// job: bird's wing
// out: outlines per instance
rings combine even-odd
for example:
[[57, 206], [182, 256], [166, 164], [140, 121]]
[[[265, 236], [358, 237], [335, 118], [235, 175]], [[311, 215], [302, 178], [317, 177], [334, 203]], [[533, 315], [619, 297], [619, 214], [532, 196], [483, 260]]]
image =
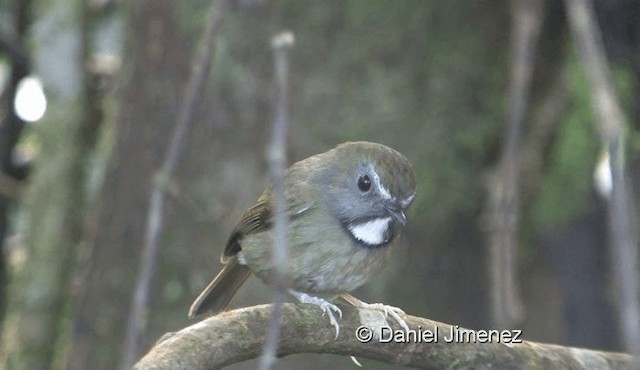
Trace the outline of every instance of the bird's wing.
[[[269, 230], [272, 226], [273, 210], [274, 207], [272, 189], [267, 189], [254, 205], [245, 211], [231, 233], [220, 261], [225, 263], [232, 257], [233, 257], [241, 250], [240, 241], [244, 236], [262, 232]], [[310, 200], [308, 192], [298, 191], [290, 186], [286, 192], [285, 196], [287, 201], [287, 216], [292, 219], [303, 214], [313, 206], [313, 201]]]

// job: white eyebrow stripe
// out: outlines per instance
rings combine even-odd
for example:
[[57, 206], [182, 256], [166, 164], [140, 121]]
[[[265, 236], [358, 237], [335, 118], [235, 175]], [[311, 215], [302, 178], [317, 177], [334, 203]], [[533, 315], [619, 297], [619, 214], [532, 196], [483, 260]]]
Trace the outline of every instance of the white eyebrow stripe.
[[381, 194], [385, 199], [390, 200], [393, 198], [388, 189], [383, 186], [380, 180], [379, 176], [373, 167], [371, 170], [374, 181], [379, 189]]

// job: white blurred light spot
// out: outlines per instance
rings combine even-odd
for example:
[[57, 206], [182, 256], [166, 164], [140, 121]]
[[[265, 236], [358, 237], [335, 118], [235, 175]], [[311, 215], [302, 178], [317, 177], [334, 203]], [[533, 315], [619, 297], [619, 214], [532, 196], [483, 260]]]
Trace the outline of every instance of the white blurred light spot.
[[38, 78], [33, 76], [27, 76], [20, 81], [18, 85], [14, 105], [15, 110], [18, 117], [27, 122], [36, 122], [42, 118], [46, 110], [47, 103], [42, 84]]
[[599, 194], [603, 197], [607, 199], [610, 197], [612, 190], [612, 176], [610, 158], [607, 152], [599, 161], [594, 172], [594, 178], [595, 186]]

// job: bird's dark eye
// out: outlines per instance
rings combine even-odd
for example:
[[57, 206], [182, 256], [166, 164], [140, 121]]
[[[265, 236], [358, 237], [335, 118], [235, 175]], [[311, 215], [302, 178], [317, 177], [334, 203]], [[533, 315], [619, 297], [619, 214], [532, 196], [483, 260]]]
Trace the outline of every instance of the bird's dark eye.
[[371, 186], [371, 181], [368, 175], [361, 175], [358, 180], [358, 187], [362, 192], [366, 192], [370, 190]]

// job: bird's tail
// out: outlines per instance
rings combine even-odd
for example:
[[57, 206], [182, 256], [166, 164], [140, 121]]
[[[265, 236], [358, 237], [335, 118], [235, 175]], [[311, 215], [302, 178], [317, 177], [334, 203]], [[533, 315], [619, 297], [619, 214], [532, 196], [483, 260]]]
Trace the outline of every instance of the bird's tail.
[[248, 267], [238, 263], [237, 258], [233, 258], [224, 265], [222, 270], [211, 282], [196, 299], [191, 306], [188, 314], [190, 319], [209, 311], [213, 313], [218, 312], [226, 308], [226, 307], [237, 291], [247, 278], [250, 276], [251, 272]]

